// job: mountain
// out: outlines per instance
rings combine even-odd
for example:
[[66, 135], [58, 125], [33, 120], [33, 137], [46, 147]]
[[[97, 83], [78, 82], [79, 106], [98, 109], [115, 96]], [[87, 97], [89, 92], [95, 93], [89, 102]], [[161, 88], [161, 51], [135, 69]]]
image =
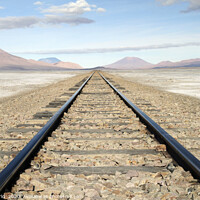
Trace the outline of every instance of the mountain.
[[30, 64], [42, 66], [49, 66], [54, 67], [53, 64], [48, 63], [41, 61], [37, 61], [32, 59], [28, 59], [30, 60], [27, 60]]
[[75, 63], [69, 62], [61, 62], [63, 61], [56, 63], [55, 62], [54, 66], [63, 68], [68, 69], [81, 69], [84, 68], [79, 65]]
[[42, 58], [37, 61], [40, 61], [48, 63], [54, 63], [52, 64], [60, 62], [61, 60], [58, 59], [54, 57], [51, 57], [47, 58]]
[[104, 66], [105, 68], [112, 69], [127, 69], [125, 70], [130, 69], [128, 70], [135, 69], [146, 69], [153, 68], [153, 64], [152, 64], [141, 59], [136, 57], [126, 57], [116, 62], [109, 65]]
[[163, 61], [159, 63], [154, 66], [155, 67], [162, 67], [169, 66], [173, 66], [174, 63], [170, 61]]
[[196, 58], [198, 59], [193, 59], [185, 60], [177, 62], [173, 62], [167, 61], [161, 62], [156, 65], [153, 66], [156, 68], [170, 68], [185, 67], [200, 67], [200, 59]]
[[25, 66], [30, 67], [31, 65], [31, 63], [27, 62], [29, 61], [20, 57], [14, 56], [2, 50], [0, 50], [0, 69], [10, 68], [14, 68], [19, 69], [25, 67]]
[[79, 65], [75, 63], [69, 62], [64, 62], [54, 57], [50, 57], [48, 58], [44, 58], [37, 60], [41, 62], [50, 63], [54, 65], [52, 66], [68, 69], [81, 69], [83, 68]]
[[48, 63], [41, 61], [29, 60], [16, 56], [10, 54], [0, 49], [0, 70], [57, 70], [76, 69], [80, 69], [81, 67], [80, 65], [73, 63], [69, 63], [64, 66], [64, 65], [61, 61], [61, 64], [59, 65], [60, 62], [56, 63], [57, 64]]
[[126, 57], [116, 62], [109, 65], [105, 65], [104, 67], [108, 69], [112, 69], [127, 70], [143, 69], [162, 68], [169, 68], [190, 67], [200, 67], [200, 60], [199, 58], [180, 61], [178, 62], [164, 61], [157, 64], [153, 64], [145, 61], [139, 58], [135, 57]]

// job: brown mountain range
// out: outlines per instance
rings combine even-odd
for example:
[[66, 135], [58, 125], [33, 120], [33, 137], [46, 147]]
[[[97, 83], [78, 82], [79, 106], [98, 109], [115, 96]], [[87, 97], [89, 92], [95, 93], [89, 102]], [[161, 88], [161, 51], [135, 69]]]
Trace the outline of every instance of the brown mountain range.
[[83, 69], [83, 67], [82, 67], [78, 64], [70, 62], [63, 62], [61, 61], [57, 63], [52, 64], [56, 67], [66, 68], [70, 69], [68, 68], [77, 69]]
[[170, 68], [187, 67], [200, 67], [200, 59], [193, 59], [180, 61], [178, 62], [164, 61], [157, 64], [153, 64], [145, 61], [139, 58], [135, 57], [126, 57], [116, 62], [109, 65], [104, 66], [105, 68], [110, 69], [128, 70], [140, 69], [144, 69], [161, 68]]
[[73, 69], [81, 69], [83, 68], [79, 65], [75, 63], [67, 62], [60, 62], [53, 64], [40, 61], [30, 60], [25, 59], [17, 56], [12, 55], [0, 49], [0, 70], [54, 70]]
[[154, 67], [158, 68], [169, 67], [167, 68], [174, 67], [200, 67], [200, 59], [190, 59], [188, 60], [184, 60], [177, 62], [165, 61], [161, 62], [154, 66]]
[[[16, 56], [10, 54], [0, 49], [0, 70], [54, 70], [79, 69], [83, 69], [81, 66], [75, 63], [67, 62], [62, 62], [62, 61], [55, 63], [50, 63], [42, 61], [29, 60]], [[109, 65], [103, 66], [107, 69], [131, 70], [138, 69], [144, 69], [161, 68], [165, 68], [192, 67], [200, 67], [200, 60], [199, 58], [180, 61], [178, 62], [164, 61], [157, 64], [153, 64], [139, 58], [135, 57], [126, 57], [116, 62]]]
[[124, 69], [128, 70], [129, 68], [129, 70], [134, 69], [146, 69], [153, 68], [153, 64], [147, 62], [139, 58], [135, 57], [126, 57], [116, 62], [109, 65], [104, 66], [105, 68], [114, 69]]

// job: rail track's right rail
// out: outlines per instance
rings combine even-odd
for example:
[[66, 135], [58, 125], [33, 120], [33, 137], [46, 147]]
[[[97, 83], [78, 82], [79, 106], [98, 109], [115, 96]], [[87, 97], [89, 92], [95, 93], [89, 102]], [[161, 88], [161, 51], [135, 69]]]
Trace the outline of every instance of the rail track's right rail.
[[162, 128], [154, 121], [142, 111], [128, 99], [118, 90], [100, 73], [101, 76], [105, 81], [116, 93], [136, 114], [140, 119], [140, 121], [144, 123], [146, 125], [150, 132], [152, 132], [158, 140], [166, 145], [168, 151], [175, 160], [186, 170], [190, 171], [193, 175], [195, 178], [200, 179], [200, 161], [176, 140]]

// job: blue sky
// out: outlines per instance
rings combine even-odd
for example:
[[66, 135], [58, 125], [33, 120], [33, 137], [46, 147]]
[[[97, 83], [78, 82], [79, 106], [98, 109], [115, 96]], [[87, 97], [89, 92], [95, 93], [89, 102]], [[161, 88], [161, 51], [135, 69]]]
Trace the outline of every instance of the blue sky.
[[20, 0], [16, 1], [12, 0], [0, 0], [0, 48], [4, 50], [19, 56], [30, 59], [36, 59], [53, 56], [65, 61], [69, 61], [77, 63], [85, 67], [94, 67], [108, 64], [127, 56], [134, 56], [139, 57], [153, 63], [157, 63], [164, 60], [176, 61], [193, 58], [200, 58], [200, 0], [43, 0], [39, 1], [35, 0]]

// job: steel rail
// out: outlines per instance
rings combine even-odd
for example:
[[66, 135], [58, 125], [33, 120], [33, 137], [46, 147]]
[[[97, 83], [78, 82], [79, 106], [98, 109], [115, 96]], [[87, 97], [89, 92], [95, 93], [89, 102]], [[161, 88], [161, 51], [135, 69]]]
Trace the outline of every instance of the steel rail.
[[194, 177], [194, 178], [199, 179], [200, 179], [200, 161], [192, 154], [186, 149], [176, 140], [162, 128], [154, 121], [142, 111], [127, 98], [110, 83], [101, 73], [99, 73], [101, 76], [105, 81], [119, 96], [136, 114], [140, 119], [142, 123], [144, 123], [150, 131], [152, 133], [160, 140], [166, 145], [168, 151], [177, 162], [186, 170], [190, 171]]
[[41, 143], [45, 137], [51, 133], [58, 125], [58, 123], [62, 117], [65, 111], [67, 111], [73, 102], [80, 93], [84, 87], [91, 78], [93, 76], [94, 72], [89, 76], [89, 77], [80, 87], [70, 98], [54, 115], [44, 126], [30, 141], [16, 156], [1, 172], [0, 175], [0, 193], [1, 193], [10, 181], [16, 174], [21, 168], [23, 165], [36, 149], [40, 147]]

